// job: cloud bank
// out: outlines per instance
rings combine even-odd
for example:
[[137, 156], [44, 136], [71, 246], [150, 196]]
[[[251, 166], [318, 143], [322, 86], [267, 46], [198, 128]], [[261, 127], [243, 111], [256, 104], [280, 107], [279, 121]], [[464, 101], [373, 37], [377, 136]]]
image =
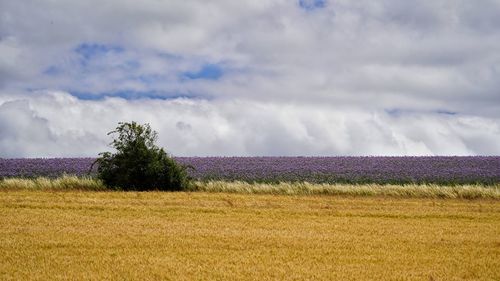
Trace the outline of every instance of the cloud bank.
[[182, 98], [171, 100], [138, 100], [132, 101], [121, 98], [107, 98], [97, 101], [89, 100], [83, 101], [65, 92], [52, 92], [30, 96], [25, 99], [4, 102], [0, 107], [0, 149], [5, 157], [28, 157], [95, 156], [98, 152], [109, 150], [106, 133], [114, 128], [117, 122], [134, 120], [150, 124], [159, 131], [159, 144], [178, 156], [188, 156], [239, 155], [246, 156], [265, 155], [269, 156], [296, 155], [312, 156], [343, 155], [458, 155], [499, 154], [498, 137], [500, 133], [499, 120], [482, 117], [436, 113], [429, 114], [413, 113], [402, 114], [383, 111], [368, 111], [355, 108], [336, 108], [327, 104], [301, 105], [293, 103], [266, 103], [250, 100], [235, 100], [211, 101]]
[[93, 156], [108, 149], [106, 133], [114, 128], [119, 121], [149, 122], [160, 134], [160, 144], [176, 155], [479, 155], [498, 155], [500, 151], [500, 50], [500, 1], [484, 0], [479, 4], [464, 0], [452, 1], [401, 2], [396, 0], [336, 1], [277, 0], [269, 1], [111, 1], [58, 2], [34, 1], [0, 1], [0, 157]]

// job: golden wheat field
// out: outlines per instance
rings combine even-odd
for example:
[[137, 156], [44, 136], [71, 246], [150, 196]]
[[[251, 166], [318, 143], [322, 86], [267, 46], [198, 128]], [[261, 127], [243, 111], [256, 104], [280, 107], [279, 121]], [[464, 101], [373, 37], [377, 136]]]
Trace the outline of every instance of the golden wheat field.
[[156, 192], [24, 191], [1, 191], [0, 196], [0, 280], [277, 280], [500, 280], [500, 200], [431, 199], [374, 197], [299, 196], [190, 192], [168, 193]]

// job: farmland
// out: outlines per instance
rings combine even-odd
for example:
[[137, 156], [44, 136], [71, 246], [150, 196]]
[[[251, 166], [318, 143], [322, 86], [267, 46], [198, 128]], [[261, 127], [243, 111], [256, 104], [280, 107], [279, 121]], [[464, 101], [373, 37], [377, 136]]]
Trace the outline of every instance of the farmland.
[[180, 192], [131, 192], [109, 191], [89, 170], [93, 158], [36, 159], [0, 159], [0, 263], [0, 280], [65, 280], [69, 279], [114, 280], [461, 280], [500, 280], [500, 157], [192, 157], [175, 159], [193, 167], [189, 173], [195, 180], [188, 191]]
[[[493, 184], [500, 183], [500, 157], [177, 157], [178, 162], [193, 167], [187, 170], [192, 178], [201, 181], [216, 180], [221, 181], [274, 182], [292, 182], [335, 183], [339, 182], [356, 184], [365, 183], [393, 184], [416, 183], [459, 184]], [[89, 169], [95, 159], [91, 158], [51, 158], [47, 159], [0, 159], [0, 177], [34, 177], [38, 176], [57, 177], [65, 173], [80, 176], [95, 173]]]
[[483, 200], [473, 201], [449, 199], [403, 199], [321, 196], [290, 196], [187, 192], [167, 193], [161, 192], [80, 192], [0, 191], [0, 280], [116, 279], [125, 280], [333, 280], [500, 280], [500, 201]]

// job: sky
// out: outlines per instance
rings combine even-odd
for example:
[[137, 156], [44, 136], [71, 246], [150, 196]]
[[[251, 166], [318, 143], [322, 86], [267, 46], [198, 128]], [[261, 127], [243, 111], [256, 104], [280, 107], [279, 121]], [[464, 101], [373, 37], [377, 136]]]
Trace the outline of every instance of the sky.
[[174, 156], [319, 156], [500, 155], [500, 0], [444, 0], [422, 1], [378, 0], [122, 0], [53, 1], [48, 0], [0, 0], [0, 157], [95, 157], [100, 152], [111, 150], [109, 133], [120, 121], [148, 123], [159, 133], [158, 143]]

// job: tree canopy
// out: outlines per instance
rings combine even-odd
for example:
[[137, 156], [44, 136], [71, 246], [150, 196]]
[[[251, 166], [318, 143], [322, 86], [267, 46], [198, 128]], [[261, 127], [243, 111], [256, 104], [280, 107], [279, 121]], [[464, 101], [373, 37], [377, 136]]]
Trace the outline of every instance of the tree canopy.
[[135, 190], [139, 191], [152, 190], [182, 190], [187, 188], [189, 183], [189, 178], [185, 167], [179, 164], [162, 149], [156, 145], [158, 134], [147, 124], [142, 125], [135, 122], [120, 122], [115, 130], [107, 133], [114, 136], [113, 140], [110, 144], [116, 149], [115, 153], [107, 152], [99, 153], [100, 157], [96, 160], [98, 176], [106, 186], [126, 190]]

